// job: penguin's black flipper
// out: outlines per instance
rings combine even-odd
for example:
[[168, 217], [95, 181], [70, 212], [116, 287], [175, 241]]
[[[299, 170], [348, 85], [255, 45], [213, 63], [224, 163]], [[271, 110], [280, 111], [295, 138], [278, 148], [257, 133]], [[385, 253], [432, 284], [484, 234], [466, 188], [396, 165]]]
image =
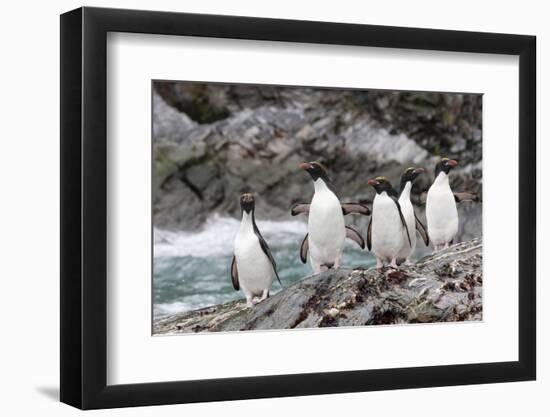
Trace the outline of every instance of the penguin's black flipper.
[[402, 213], [400, 205], [396, 197], [392, 196], [392, 199], [396, 205], [398, 210], [401, 221], [402, 224], [405, 229], [410, 247], [412, 247], [412, 244], [408, 228], [404, 217]]
[[476, 194], [467, 192], [460, 192], [454, 193], [455, 202], [469, 201], [478, 202], [480, 201], [479, 197]]
[[292, 206], [291, 211], [291, 216], [295, 216], [302, 213], [307, 214], [309, 213], [310, 205], [309, 203], [297, 203]]
[[426, 246], [430, 245], [429, 244], [429, 236], [425, 227], [415, 214], [417, 213], [414, 213], [415, 219], [415, 223], [416, 229], [422, 238]]
[[363, 249], [365, 248], [365, 242], [361, 235], [355, 230], [352, 228], [348, 226], [345, 227], [346, 231], [346, 237], [354, 241], [355, 242]]
[[238, 291], [240, 287], [239, 285], [237, 265], [235, 256], [234, 255], [232, 260], [231, 267], [231, 278], [233, 286], [234, 289]]
[[367, 234], [367, 247], [369, 251], [371, 251], [372, 245], [372, 216], [371, 218], [368, 225]]
[[300, 258], [303, 264], [304, 262], [304, 265], [307, 261], [308, 245], [308, 234], [306, 234], [301, 244], [300, 249]]
[[370, 215], [371, 211], [368, 206], [365, 205], [360, 203], [343, 203], [341, 204], [342, 208], [342, 211], [344, 216], [351, 213], [366, 215]]
[[282, 287], [282, 283], [278, 275], [278, 274], [275, 261], [268, 246], [266, 241], [265, 241], [256, 225], [255, 220], [253, 220], [254, 231], [259, 241], [262, 250], [266, 255], [270, 261], [277, 279]]

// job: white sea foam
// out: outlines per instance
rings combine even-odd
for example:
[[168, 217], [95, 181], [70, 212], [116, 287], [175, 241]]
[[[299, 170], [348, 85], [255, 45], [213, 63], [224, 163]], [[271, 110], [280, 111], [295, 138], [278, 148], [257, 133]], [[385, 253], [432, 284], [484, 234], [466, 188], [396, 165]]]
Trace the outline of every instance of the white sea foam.
[[154, 317], [155, 319], [187, 311], [191, 311], [208, 306], [229, 301], [229, 299], [224, 299], [223, 297], [211, 295], [202, 295], [187, 297], [185, 301], [178, 301], [170, 303], [154, 303]]
[[[234, 239], [238, 231], [240, 220], [232, 218], [214, 215], [203, 227], [201, 231], [193, 232], [175, 232], [154, 228], [154, 257], [160, 257], [187, 256], [202, 257], [227, 255], [233, 252]], [[292, 242], [300, 242], [307, 231], [307, 226], [304, 222], [297, 220], [289, 221], [257, 221], [258, 227], [270, 246], [275, 247], [287, 245]]]

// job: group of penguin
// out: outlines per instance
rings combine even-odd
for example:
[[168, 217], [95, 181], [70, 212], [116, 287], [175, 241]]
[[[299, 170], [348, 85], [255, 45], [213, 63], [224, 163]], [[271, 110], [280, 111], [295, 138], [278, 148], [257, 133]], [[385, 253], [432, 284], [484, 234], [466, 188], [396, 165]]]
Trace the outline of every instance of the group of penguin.
[[[426, 209], [427, 229], [416, 216], [410, 197], [412, 185], [416, 178], [426, 170], [422, 168], [408, 168], [402, 173], [399, 195], [388, 180], [383, 176], [368, 180], [367, 184], [373, 187], [376, 193], [371, 209], [363, 203], [341, 203], [334, 192], [326, 170], [320, 162], [301, 163], [299, 167], [310, 175], [314, 185], [314, 194], [310, 203], [297, 203], [291, 209], [291, 215], [308, 214], [308, 231], [300, 246], [300, 258], [303, 263], [307, 262], [308, 257], [314, 273], [333, 268], [338, 269], [341, 264], [345, 238], [351, 239], [364, 249], [366, 244], [360, 233], [345, 224], [344, 216], [351, 213], [371, 216], [367, 231], [367, 248], [375, 254], [378, 268], [383, 268], [386, 262], [392, 268], [398, 268], [398, 263], [411, 264], [410, 258], [416, 246], [416, 231], [427, 246], [432, 243], [434, 252], [450, 246], [458, 230], [458, 215], [456, 203], [465, 200], [476, 200], [476, 196], [470, 193], [453, 193], [449, 184], [449, 173], [457, 164], [457, 160], [442, 158], [435, 166], [435, 179], [426, 195]], [[242, 290], [246, 297], [248, 308], [269, 297], [270, 288], [275, 278], [281, 283], [274, 260], [268, 245], [256, 225], [254, 212], [255, 202], [252, 194], [244, 193], [240, 199], [242, 218], [234, 244], [234, 254], [231, 266], [231, 277], [234, 290]]]

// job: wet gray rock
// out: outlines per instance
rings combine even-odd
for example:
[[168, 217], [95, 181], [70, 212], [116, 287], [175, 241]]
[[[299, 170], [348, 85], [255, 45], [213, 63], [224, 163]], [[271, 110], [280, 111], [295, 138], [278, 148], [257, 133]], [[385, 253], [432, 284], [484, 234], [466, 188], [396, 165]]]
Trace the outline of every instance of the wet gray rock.
[[373, 268], [366, 270], [361, 269], [329, 271], [308, 277], [251, 308], [247, 308], [244, 300], [223, 304], [159, 319], [154, 324], [154, 334], [168, 334], [272, 329], [315, 328], [321, 327], [461, 321], [482, 320], [482, 242], [479, 238], [467, 242], [454, 245], [447, 249], [421, 259], [415, 265], [394, 270], [387, 268], [379, 270]]
[[153, 92], [153, 136], [156, 142], [163, 141], [179, 142], [185, 138], [185, 133], [193, 129], [195, 125], [189, 117], [184, 113], [180, 112], [168, 104], [157, 94]]
[[463, 166], [481, 160], [482, 153], [481, 140], [482, 112], [482, 94], [438, 94], [423, 92], [389, 92], [372, 90], [359, 98], [373, 119], [389, 130], [393, 134], [404, 133], [432, 154], [439, 155], [448, 155], [460, 160]]

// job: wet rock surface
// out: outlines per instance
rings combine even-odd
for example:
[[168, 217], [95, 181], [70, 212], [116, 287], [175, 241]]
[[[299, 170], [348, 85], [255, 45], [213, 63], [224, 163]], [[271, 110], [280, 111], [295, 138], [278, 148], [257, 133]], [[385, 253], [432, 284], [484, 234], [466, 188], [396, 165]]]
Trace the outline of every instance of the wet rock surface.
[[[365, 185], [369, 177], [384, 174], [396, 184], [403, 169], [409, 166], [423, 166], [432, 172], [419, 178], [412, 189], [416, 196], [431, 184], [435, 161], [443, 155], [459, 159], [459, 166], [451, 176], [451, 186], [458, 191], [467, 190], [481, 195], [481, 96], [462, 94], [395, 93], [376, 91], [343, 90], [157, 82], [153, 94], [153, 214], [155, 227], [171, 230], [197, 230], [212, 213], [233, 216], [239, 215], [238, 197], [244, 190], [258, 194], [257, 213], [264, 219], [288, 219], [291, 203], [310, 199], [313, 191], [308, 176], [297, 169], [297, 163], [316, 159], [324, 162], [329, 168], [335, 190], [341, 199], [370, 202], [374, 192]], [[464, 240], [474, 236], [458, 236]]]
[[390, 324], [447, 322], [482, 320], [482, 242], [479, 238], [467, 242], [456, 244], [435, 254], [422, 258], [414, 266], [403, 266], [396, 270], [388, 268], [327, 271], [320, 274], [308, 277], [251, 308], [246, 308], [245, 300], [237, 301], [158, 319], [154, 324], [154, 334], [169, 334], [253, 330], [306, 328]]

